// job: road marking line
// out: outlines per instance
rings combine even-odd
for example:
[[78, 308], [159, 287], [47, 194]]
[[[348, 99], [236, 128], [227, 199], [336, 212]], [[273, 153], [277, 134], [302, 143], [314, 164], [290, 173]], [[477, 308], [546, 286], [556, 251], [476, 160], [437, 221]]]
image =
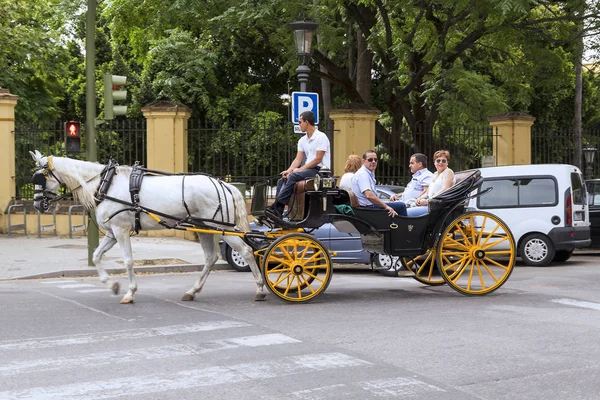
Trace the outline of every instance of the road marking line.
[[54, 399], [61, 400], [78, 399], [95, 400], [110, 398], [127, 398], [138, 395], [155, 394], [162, 392], [245, 382], [257, 379], [272, 378], [344, 368], [371, 366], [369, 362], [340, 353], [321, 353], [287, 357], [274, 361], [238, 364], [231, 366], [218, 366], [177, 372], [177, 373], [127, 377], [102, 381], [95, 381], [1, 392], [0, 397], [4, 400], [28, 398], [34, 398], [38, 400], [49, 400]]
[[114, 351], [88, 354], [80, 356], [66, 357], [60, 357], [4, 363], [0, 366], [0, 376], [5, 377], [28, 373], [41, 373], [49, 371], [55, 371], [63, 369], [84, 368], [90, 365], [98, 366], [137, 362], [141, 360], [150, 360], [163, 359], [171, 357], [198, 355], [243, 347], [253, 347], [300, 343], [298, 340], [282, 334], [275, 333], [217, 340], [207, 342], [196, 345], [190, 345], [180, 344], [167, 346], [143, 348], [131, 350]]
[[64, 289], [73, 288], [96, 287], [98, 287], [95, 285], [83, 283], [75, 283], [77, 284], [61, 285], [57, 287]]
[[586, 301], [581, 301], [570, 299], [565, 298], [561, 299], [554, 299], [550, 301], [552, 302], [567, 305], [585, 308], [597, 310], [600, 310], [600, 304]]
[[100, 292], [109, 293], [110, 288], [98, 288], [94, 289], [89, 289], [79, 290], [76, 292], [85, 294], [88, 293], [98, 293]]
[[0, 351], [8, 351], [47, 348], [53, 347], [95, 343], [107, 341], [129, 340], [159, 336], [163, 335], [165, 336], [233, 328], [246, 327], [250, 327], [250, 324], [238, 321], [228, 320], [211, 321], [193, 324], [165, 326], [156, 328], [124, 330], [98, 333], [74, 335], [53, 337], [4, 341], [0, 341]]
[[423, 394], [426, 392], [446, 392], [446, 390], [411, 377], [397, 377], [393, 378], [385, 378], [361, 382], [359, 385], [362, 389], [367, 391], [378, 397], [404, 397], [408, 396], [420, 398], [424, 398]]
[[42, 281], [39, 283], [44, 284], [56, 284], [69, 283], [78, 282], [74, 280], [51, 280], [49, 281]]

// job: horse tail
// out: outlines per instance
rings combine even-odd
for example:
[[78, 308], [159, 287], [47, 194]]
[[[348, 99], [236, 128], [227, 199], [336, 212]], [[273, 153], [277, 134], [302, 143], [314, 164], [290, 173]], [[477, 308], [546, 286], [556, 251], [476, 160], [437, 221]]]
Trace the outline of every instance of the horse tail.
[[248, 222], [246, 208], [246, 201], [244, 197], [238, 189], [234, 186], [228, 185], [234, 201], [234, 221], [239, 230], [243, 232], [248, 232], [251, 230]]

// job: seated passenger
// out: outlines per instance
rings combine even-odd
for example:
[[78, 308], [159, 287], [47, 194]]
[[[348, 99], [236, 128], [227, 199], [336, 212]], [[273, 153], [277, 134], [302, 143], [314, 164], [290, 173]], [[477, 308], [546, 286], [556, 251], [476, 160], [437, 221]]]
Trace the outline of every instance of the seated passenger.
[[415, 202], [416, 206], [407, 209], [407, 216], [418, 216], [426, 214], [428, 211], [428, 199], [432, 198], [449, 188], [454, 184], [454, 173], [448, 166], [450, 155], [449, 151], [445, 150], [439, 150], [434, 155], [436, 171], [433, 176], [433, 180], [426, 193], [418, 197]]
[[393, 201], [399, 200], [404, 202], [408, 207], [413, 206], [417, 198], [426, 194], [427, 190], [433, 179], [433, 174], [427, 168], [427, 157], [421, 153], [415, 153], [410, 157], [409, 166], [410, 170], [413, 175], [410, 181], [401, 195], [393, 195], [390, 200]]
[[359, 206], [364, 207], [387, 209], [389, 216], [398, 216], [396, 215], [406, 216], [406, 207], [404, 203], [399, 201], [395, 202], [384, 202], [377, 197], [376, 182], [374, 172], [377, 166], [378, 159], [376, 153], [372, 150], [368, 150], [363, 154], [362, 167], [356, 172], [352, 178], [352, 191], [358, 200]]
[[352, 189], [352, 178], [357, 171], [361, 168], [362, 164], [362, 160], [360, 156], [353, 154], [348, 157], [345, 166], [344, 171], [344, 175], [340, 178], [339, 188], [344, 190], [351, 191]]

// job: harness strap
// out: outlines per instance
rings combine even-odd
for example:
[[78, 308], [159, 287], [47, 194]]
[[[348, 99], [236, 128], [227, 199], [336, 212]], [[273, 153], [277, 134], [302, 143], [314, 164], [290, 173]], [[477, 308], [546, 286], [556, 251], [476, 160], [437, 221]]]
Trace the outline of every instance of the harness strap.
[[191, 218], [191, 214], [189, 210], [188, 206], [185, 200], [185, 193], [184, 189], [185, 185], [184, 186], [185, 179], [185, 175], [183, 175], [182, 180], [182, 202], [185, 209], [187, 213], [187, 217], [185, 218]]
[[113, 178], [116, 173], [116, 168], [119, 164], [111, 157], [108, 164], [104, 169], [101, 174], [101, 181], [95, 195], [96, 201], [96, 206], [104, 200], [112, 182]]
[[144, 175], [145, 175], [142, 167], [140, 166], [139, 161], [136, 161], [133, 166], [129, 181], [131, 201], [135, 209], [134, 221], [134, 229], [137, 235], [141, 229], [140, 211], [138, 206], [139, 204], [139, 193]]

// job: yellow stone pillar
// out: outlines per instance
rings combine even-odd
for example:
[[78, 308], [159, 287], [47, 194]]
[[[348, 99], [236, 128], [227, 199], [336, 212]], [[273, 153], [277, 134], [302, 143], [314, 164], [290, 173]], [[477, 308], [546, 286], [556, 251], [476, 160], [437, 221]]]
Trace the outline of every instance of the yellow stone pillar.
[[15, 166], [15, 137], [14, 133], [15, 127], [15, 114], [14, 110], [18, 100], [18, 96], [10, 94], [9, 90], [0, 88], [0, 215], [5, 214], [10, 203], [16, 195]]
[[[186, 106], [176, 104], [169, 101], [158, 101], [145, 107], [141, 110], [146, 119], [147, 135], [146, 163], [147, 168], [174, 173], [188, 172], [188, 121], [191, 115], [191, 110]], [[193, 233], [175, 230], [147, 231], [149, 236], [176, 236], [191, 240], [195, 240], [197, 236]]]
[[497, 141], [494, 139], [493, 150], [497, 166], [531, 164], [531, 127], [536, 119], [533, 116], [522, 113], [512, 112], [489, 118], [490, 124], [498, 134]]
[[188, 172], [188, 132], [187, 128], [188, 120], [191, 115], [191, 110], [186, 106], [179, 105], [166, 101], [161, 101], [142, 108], [142, 111], [147, 121], [147, 168], [168, 172]]
[[367, 150], [375, 148], [375, 123], [378, 119], [380, 115], [380, 111], [372, 109], [338, 109], [330, 111], [329, 115], [334, 122], [335, 126], [333, 142], [333, 161], [332, 170], [334, 175], [341, 176], [344, 172], [344, 168], [347, 157], [351, 154], [356, 154], [361, 156]]

